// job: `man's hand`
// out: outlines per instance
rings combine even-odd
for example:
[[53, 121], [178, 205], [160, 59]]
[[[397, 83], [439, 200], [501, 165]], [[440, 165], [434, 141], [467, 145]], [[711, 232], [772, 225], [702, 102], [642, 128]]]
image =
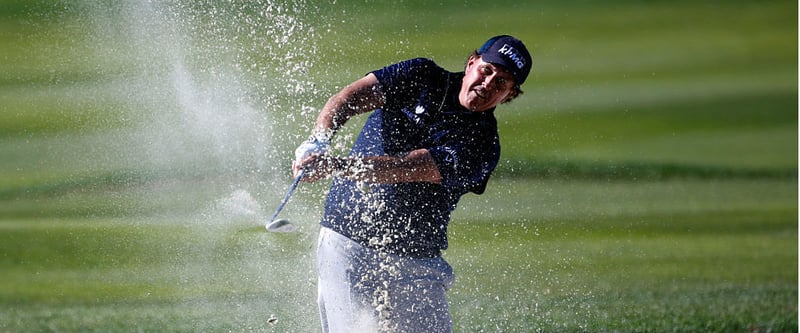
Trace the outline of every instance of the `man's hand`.
[[323, 155], [327, 153], [330, 146], [331, 134], [328, 132], [316, 132], [307, 140], [300, 145], [295, 151], [295, 164], [298, 164], [308, 157], [315, 154], [318, 155]]
[[333, 131], [329, 130], [318, 130], [313, 133], [310, 138], [301, 144], [295, 151], [295, 159], [292, 166], [293, 172], [296, 178], [302, 168], [308, 171], [303, 181], [312, 182], [324, 177], [325, 170], [319, 166], [319, 160], [325, 160], [329, 158], [327, 154], [329, 150], [331, 137], [333, 136]]
[[305, 175], [302, 180], [304, 182], [314, 182], [318, 180], [323, 179], [342, 169], [342, 159], [325, 154], [324, 155], [316, 154], [312, 154], [298, 162], [293, 162], [293, 173], [295, 177], [300, 174], [301, 170], [305, 170]]

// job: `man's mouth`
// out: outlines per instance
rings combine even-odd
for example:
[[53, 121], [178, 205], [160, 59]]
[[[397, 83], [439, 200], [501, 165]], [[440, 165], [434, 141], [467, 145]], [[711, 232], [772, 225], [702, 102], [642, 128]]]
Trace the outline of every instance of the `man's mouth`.
[[486, 99], [485, 92], [485, 90], [481, 88], [475, 88], [473, 90], [476, 95], [477, 96], [482, 99]]

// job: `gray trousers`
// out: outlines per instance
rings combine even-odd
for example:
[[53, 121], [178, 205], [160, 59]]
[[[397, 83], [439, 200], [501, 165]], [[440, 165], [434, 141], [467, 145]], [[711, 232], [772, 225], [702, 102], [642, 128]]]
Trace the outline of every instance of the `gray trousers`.
[[455, 281], [452, 268], [442, 257], [428, 258], [414, 258], [385, 253], [361, 245], [335, 232], [323, 227], [320, 232], [317, 253], [318, 275], [318, 304], [324, 333], [372, 332], [421, 333], [452, 332], [452, 324], [445, 293]]

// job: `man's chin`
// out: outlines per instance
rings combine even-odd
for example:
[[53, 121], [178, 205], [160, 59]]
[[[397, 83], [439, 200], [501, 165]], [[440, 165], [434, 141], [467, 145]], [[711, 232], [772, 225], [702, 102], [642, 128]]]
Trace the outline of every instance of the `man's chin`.
[[466, 108], [469, 110], [473, 112], [483, 112], [489, 109], [489, 107], [484, 106], [486, 105], [480, 104], [482, 105], [471, 105], [473, 106]]
[[468, 97], [466, 101], [462, 101], [462, 106], [471, 111], [476, 112], [480, 112], [490, 109], [486, 105], [485, 101], [479, 96], [473, 92], [471, 92]]
[[469, 101], [469, 105], [468, 109], [472, 111], [479, 112], [485, 111], [489, 109], [488, 103], [481, 98], [479, 97], [475, 97]]

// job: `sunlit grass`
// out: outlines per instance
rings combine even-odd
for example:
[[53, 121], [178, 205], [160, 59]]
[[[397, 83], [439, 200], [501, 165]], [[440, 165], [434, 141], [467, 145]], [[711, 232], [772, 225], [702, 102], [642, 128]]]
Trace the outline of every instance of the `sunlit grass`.
[[[249, 11], [240, 17], [216, 16], [240, 4], [233, 2], [198, 2], [192, 18], [191, 41], [157, 31], [128, 31], [131, 18], [99, 17], [123, 11], [113, 2], [3, 0], [0, 9], [0, 310], [0, 331], [194, 332], [203, 331], [318, 332], [314, 263], [316, 229], [326, 184], [302, 185], [284, 212], [301, 230], [289, 236], [265, 233], [262, 220], [285, 192], [292, 148], [304, 138], [326, 96], [371, 70], [410, 57], [431, 57], [450, 71], [461, 68], [467, 55], [490, 35], [509, 32], [523, 39], [534, 52], [534, 69], [521, 98], [497, 109], [504, 155], [484, 196], [467, 195], [454, 213], [447, 256], [458, 276], [450, 297], [456, 332], [768, 332], [797, 331], [797, 3], [788, 1], [760, 2], [689, 1], [523, 2], [406, 1], [377, 3], [308, 2], [308, 10], [294, 13], [315, 29], [319, 40], [296, 40], [278, 45], [261, 34], [248, 35], [246, 20], [260, 18]], [[299, 71], [265, 52], [283, 45], [301, 46], [313, 61]], [[337, 152], [346, 151], [361, 120], [356, 118], [336, 137]], [[226, 207], [233, 193], [248, 192], [251, 207]], [[292, 79], [313, 79], [314, 89], [292, 95]], [[245, 102], [226, 98], [230, 84], [246, 86]], [[228, 61], [243, 74], [240, 81], [221, 80]], [[259, 150], [228, 154], [242, 144], [264, 144]], [[178, 100], [186, 85], [198, 92]], [[231, 112], [244, 104], [255, 112]], [[238, 140], [217, 140], [217, 135], [232, 135]]]
[[[507, 330], [580, 331], [637, 330], [650, 331], [745, 330], [752, 326], [781, 331], [796, 325], [797, 234], [796, 185], [779, 181], [692, 180], [643, 182], [545, 181], [497, 180], [489, 197], [470, 196], [454, 217], [447, 257], [459, 276], [450, 298], [457, 331], [490, 331], [498, 326]], [[317, 330], [313, 266], [316, 216], [294, 213], [316, 200], [314, 194], [299, 192], [291, 212], [302, 231], [296, 235], [267, 234], [253, 217], [203, 214], [168, 217], [127, 218], [3, 220], [0, 240], [5, 278], [0, 284], [4, 301], [14, 309], [5, 313], [6, 330], [52, 326], [67, 330], [83, 327], [107, 331], [124, 331], [152, 327], [180, 331], [234, 327], [238, 330], [299, 329]], [[271, 316], [282, 319], [278, 327], [264, 321]]]
[[796, 183], [776, 181], [692, 181], [656, 182], [571, 182], [527, 181], [501, 184], [513, 189], [485, 202], [471, 197], [471, 208], [458, 212], [451, 227], [451, 249], [446, 253], [459, 275], [459, 282], [452, 293], [453, 308], [461, 331], [490, 331], [497, 326], [514, 330], [571, 331], [738, 331], [751, 330], [793, 331], [797, 324], [797, 264]]

